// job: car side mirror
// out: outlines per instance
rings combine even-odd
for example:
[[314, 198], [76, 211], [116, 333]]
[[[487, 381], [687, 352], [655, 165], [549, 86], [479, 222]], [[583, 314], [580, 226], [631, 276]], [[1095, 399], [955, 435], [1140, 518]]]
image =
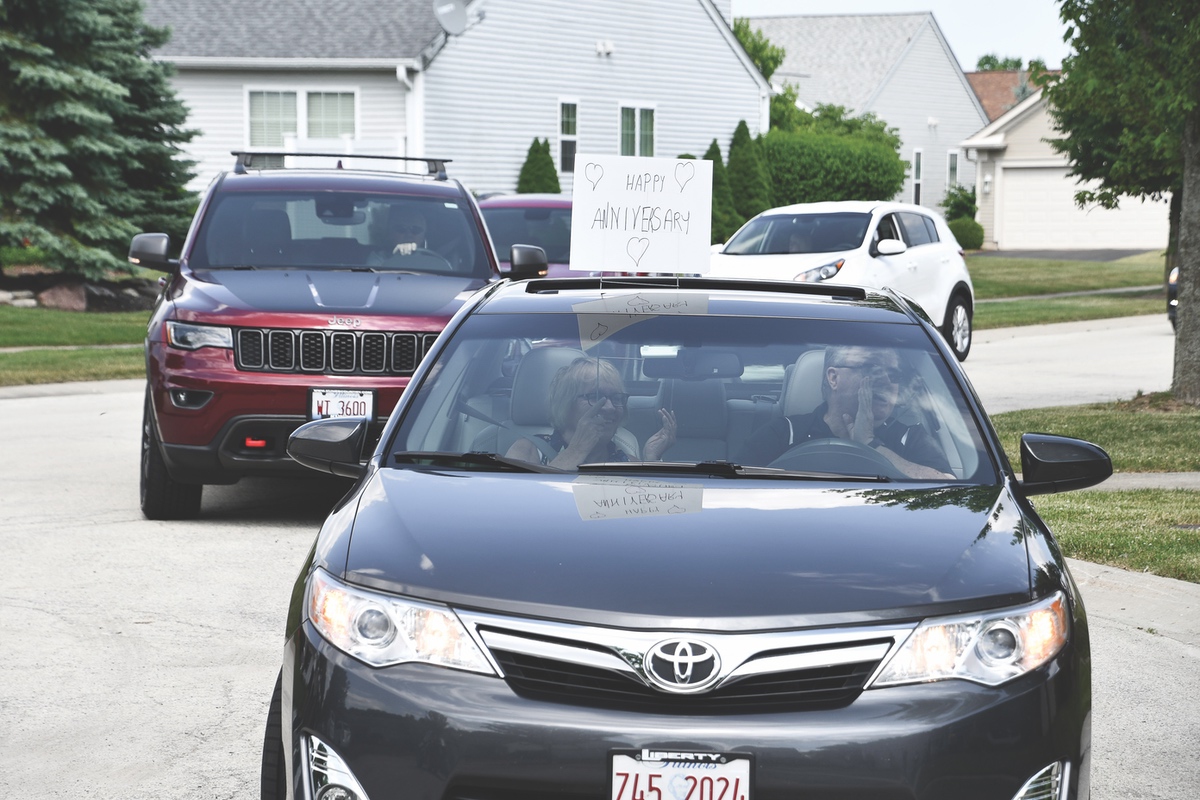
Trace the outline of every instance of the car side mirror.
[[366, 467], [360, 461], [369, 421], [362, 419], [322, 419], [303, 424], [290, 435], [286, 449], [289, 456], [303, 466], [342, 477], [359, 478], [366, 472]]
[[508, 275], [513, 280], [522, 280], [546, 276], [548, 268], [548, 261], [545, 251], [540, 247], [523, 244], [513, 244], [510, 251], [510, 269]]
[[165, 272], [172, 272], [179, 262], [168, 257], [170, 245], [170, 237], [164, 233], [143, 233], [136, 235], [132, 238], [128, 254], [128, 261], [136, 265]]
[[1111, 476], [1113, 471], [1110, 457], [1103, 449], [1092, 443], [1077, 439], [1046, 434], [1027, 433], [1021, 436], [1020, 453], [1022, 469], [1021, 487], [1026, 495], [1051, 493], [1081, 489], [1098, 484]]
[[876, 244], [875, 249], [875, 254], [880, 255], [889, 256], [902, 254], [907, 251], [907, 246], [904, 242], [897, 239], [883, 239]]

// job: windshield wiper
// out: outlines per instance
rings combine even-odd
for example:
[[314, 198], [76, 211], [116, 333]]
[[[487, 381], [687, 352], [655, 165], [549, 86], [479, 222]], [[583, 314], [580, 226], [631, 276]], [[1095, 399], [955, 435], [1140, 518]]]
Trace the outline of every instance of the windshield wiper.
[[601, 462], [580, 464], [579, 472], [628, 472], [672, 474], [686, 473], [699, 474], [713, 477], [829, 481], [845, 480], [876, 483], [893, 481], [889, 477], [882, 475], [850, 475], [841, 473], [810, 471], [796, 471], [760, 466], [745, 466], [722, 460], [712, 460], [699, 462]]
[[394, 464], [399, 465], [410, 465], [420, 467], [460, 468], [465, 467], [488, 467], [497, 471], [539, 473], [561, 473], [562, 470], [517, 459], [512, 459], [489, 452], [479, 451], [460, 453], [433, 451], [406, 451], [393, 454]]

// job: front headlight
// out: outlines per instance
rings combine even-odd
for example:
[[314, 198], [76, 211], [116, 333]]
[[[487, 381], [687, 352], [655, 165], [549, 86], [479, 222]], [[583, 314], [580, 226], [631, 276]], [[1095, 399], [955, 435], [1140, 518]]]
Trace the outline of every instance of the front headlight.
[[323, 637], [340, 650], [374, 667], [380, 667], [409, 662], [418, 662], [490, 674], [495, 673], [456, 615], [447, 607], [416, 602], [343, 584], [318, 569], [310, 576], [308, 590], [308, 617]]
[[793, 280], [797, 282], [820, 282], [836, 276], [845, 263], [845, 259], [839, 259], [837, 260], [803, 272], [795, 276]]
[[169, 344], [175, 347], [188, 350], [194, 350], [204, 347], [214, 347], [232, 349], [233, 345], [232, 331], [229, 327], [192, 324], [174, 321], [167, 321], [166, 325], [167, 339]]
[[1057, 654], [1067, 642], [1069, 628], [1067, 606], [1062, 592], [1030, 606], [982, 615], [968, 615], [925, 620], [912, 633], [871, 684], [871, 688], [903, 684], [951, 679], [964, 679], [991, 686], [998, 685], [1041, 666]]

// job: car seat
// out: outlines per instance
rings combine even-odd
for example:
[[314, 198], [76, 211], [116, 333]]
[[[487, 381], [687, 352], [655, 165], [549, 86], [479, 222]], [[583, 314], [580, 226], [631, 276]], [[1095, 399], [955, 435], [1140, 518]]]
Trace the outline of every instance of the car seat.
[[685, 461], [726, 460], [728, 456], [727, 429], [728, 417], [725, 386], [722, 381], [714, 379], [691, 381], [667, 379], [659, 386], [659, 407], [674, 411], [677, 425], [676, 442], [663, 454], [664, 461]]

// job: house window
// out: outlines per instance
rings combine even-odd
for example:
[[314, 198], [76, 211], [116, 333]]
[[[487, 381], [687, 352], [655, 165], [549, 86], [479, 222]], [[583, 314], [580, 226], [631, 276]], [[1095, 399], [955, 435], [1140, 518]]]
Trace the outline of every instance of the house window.
[[953, 188], [959, 186], [958, 167], [959, 154], [957, 150], [948, 152], [947, 177], [947, 188]]
[[307, 96], [307, 129], [309, 138], [339, 138], [343, 136], [353, 137], [355, 133], [355, 95], [351, 92], [332, 93], [328, 92], [309, 92]]
[[577, 104], [572, 102], [560, 102], [560, 173], [572, 173], [574, 169], [574, 163], [577, 145]]
[[297, 131], [297, 105], [295, 92], [263, 91], [254, 91], [249, 93], [249, 146], [254, 147], [283, 147], [285, 135], [295, 135]]
[[921, 201], [922, 171], [922, 157], [923, 153], [919, 148], [913, 151], [913, 203], [919, 205]]
[[654, 109], [640, 109], [629, 107], [621, 107], [621, 114], [620, 154], [626, 156], [641, 156], [650, 157], [654, 156]]

